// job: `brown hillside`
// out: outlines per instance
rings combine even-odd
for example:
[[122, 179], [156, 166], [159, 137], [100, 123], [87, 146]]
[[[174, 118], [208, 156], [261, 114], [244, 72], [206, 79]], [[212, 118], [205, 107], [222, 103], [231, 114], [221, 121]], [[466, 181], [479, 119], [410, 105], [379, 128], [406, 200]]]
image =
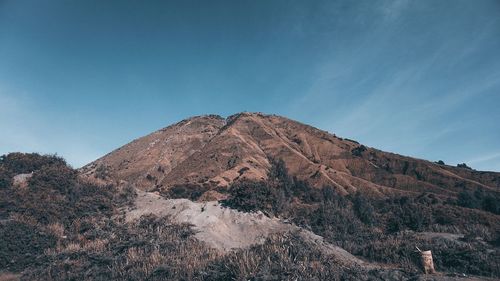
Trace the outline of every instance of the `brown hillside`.
[[498, 192], [500, 188], [500, 173], [490, 172], [483, 172], [437, 164], [427, 161], [385, 152], [361, 145], [354, 141], [340, 138], [326, 132], [283, 117], [256, 113], [241, 113], [225, 118], [214, 115], [200, 116], [187, 119], [134, 141], [83, 167], [80, 171], [83, 176], [99, 180], [126, 181], [148, 191], [157, 188], [164, 190], [180, 185], [197, 185], [209, 189], [217, 187], [226, 187], [235, 181], [248, 180], [266, 180], [271, 158], [284, 160], [290, 174], [316, 187], [331, 186], [341, 193], [345, 194], [359, 191], [376, 196], [381, 196], [385, 194], [430, 192], [445, 196], [454, 196], [464, 189], [474, 190], [479, 188]]

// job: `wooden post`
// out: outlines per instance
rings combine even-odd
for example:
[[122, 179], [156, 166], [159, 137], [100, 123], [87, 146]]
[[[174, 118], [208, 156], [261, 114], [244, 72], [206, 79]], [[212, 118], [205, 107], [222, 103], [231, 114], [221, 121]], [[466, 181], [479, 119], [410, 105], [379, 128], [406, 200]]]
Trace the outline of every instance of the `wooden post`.
[[419, 252], [420, 252], [422, 259], [422, 263], [425, 275], [426, 274], [433, 274], [435, 273], [435, 269], [434, 267], [432, 254], [430, 250], [426, 251], [422, 251], [417, 247], [416, 247]]

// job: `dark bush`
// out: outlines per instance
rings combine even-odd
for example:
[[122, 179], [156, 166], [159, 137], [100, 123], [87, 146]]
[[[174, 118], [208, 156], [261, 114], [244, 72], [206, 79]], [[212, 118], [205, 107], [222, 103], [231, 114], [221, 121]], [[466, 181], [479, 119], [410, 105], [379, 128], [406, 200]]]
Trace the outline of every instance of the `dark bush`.
[[275, 159], [272, 158], [268, 160], [271, 162], [271, 167], [268, 173], [268, 178], [272, 183], [277, 184], [284, 186], [291, 186], [292, 184], [292, 180], [288, 173], [287, 169], [283, 160], [281, 159]]
[[164, 195], [168, 198], [177, 199], [182, 198], [186, 198], [194, 201], [198, 199], [207, 189], [205, 187], [198, 185], [176, 185], [163, 192]]
[[477, 205], [477, 201], [472, 194], [466, 191], [463, 191], [459, 193], [457, 201], [457, 204], [460, 206], [468, 208], [476, 208], [478, 204]]
[[6, 188], [10, 187], [12, 180], [13, 174], [7, 169], [0, 164], [0, 189]]
[[76, 180], [77, 172], [69, 167], [65, 165], [55, 164], [57, 165], [44, 165], [39, 169], [35, 171], [29, 181], [29, 185], [31, 190], [37, 189], [42, 190], [47, 189], [57, 191], [63, 194], [68, 193], [76, 184]]
[[388, 203], [383, 211], [389, 213], [390, 217], [388, 221], [387, 230], [392, 233], [407, 229], [417, 231], [422, 231], [428, 227], [433, 223], [433, 218], [432, 211], [426, 206], [422, 204], [416, 203], [414, 199], [405, 197], [407, 198], [396, 199], [386, 201]]
[[361, 157], [363, 152], [364, 152], [368, 149], [363, 145], [361, 145], [351, 150], [352, 155], [356, 156]]
[[500, 214], [500, 206], [499, 199], [492, 196], [487, 196], [483, 198], [481, 205], [482, 209], [489, 212], [496, 214]]
[[43, 256], [45, 249], [54, 247], [56, 241], [55, 237], [49, 234], [45, 233], [35, 226], [30, 225], [20, 222], [14, 221], [0, 222], [0, 269], [18, 272], [30, 267], [36, 266], [46, 262], [47, 258]]
[[[77, 172], [66, 165], [64, 161], [57, 157], [25, 154], [9, 154], [1, 160], [0, 169], [11, 173], [18, 172], [25, 172], [37, 167], [29, 181], [29, 189], [12, 188], [0, 189], [0, 218], [7, 218], [13, 214], [22, 214], [31, 218], [39, 223], [46, 224], [60, 222], [67, 225], [74, 219], [86, 216], [94, 216], [98, 214], [109, 214], [112, 210], [114, 191], [112, 187], [98, 187], [90, 184], [79, 182], [77, 178]], [[34, 164], [28, 162], [33, 158]]]
[[372, 225], [374, 224], [376, 220], [375, 215], [375, 211], [369, 200], [359, 192], [357, 192], [354, 197], [352, 201], [353, 201], [353, 204], [354, 210], [358, 218], [364, 223], [368, 225]]
[[457, 164], [458, 169], [459, 168], [471, 169], [473, 168], [469, 167], [466, 163], [460, 163], [462, 164]]
[[500, 210], [499, 206], [500, 196], [498, 193], [491, 193], [493, 192], [488, 193], [481, 189], [477, 189], [472, 193], [465, 190], [459, 193], [457, 198], [456, 205], [467, 208], [478, 209], [482, 210], [496, 214], [500, 214]]
[[55, 155], [45, 155], [43, 156], [36, 153], [9, 153], [11, 154], [0, 156], [0, 165], [1, 165], [15, 174], [29, 173], [39, 169], [46, 165], [52, 165], [56, 164], [66, 166], [66, 163], [64, 159]]
[[285, 204], [285, 195], [282, 189], [272, 187], [262, 182], [239, 182], [231, 186], [229, 190], [230, 197], [222, 202], [225, 206], [246, 212], [250, 212], [259, 210], [273, 214], [277, 214], [282, 211]]

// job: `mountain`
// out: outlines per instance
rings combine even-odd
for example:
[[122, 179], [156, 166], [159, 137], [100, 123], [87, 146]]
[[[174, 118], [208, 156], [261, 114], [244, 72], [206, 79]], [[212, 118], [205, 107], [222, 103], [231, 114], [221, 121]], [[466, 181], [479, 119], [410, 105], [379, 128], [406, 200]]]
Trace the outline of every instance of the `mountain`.
[[[241, 113], [225, 118], [214, 115], [192, 117], [136, 140], [77, 170], [71, 168], [59, 156], [17, 153], [0, 156], [0, 238], [0, 280], [444, 280], [498, 280], [500, 276], [500, 173], [475, 171], [464, 165], [453, 167], [381, 151], [280, 116], [251, 113]], [[421, 255], [415, 248], [432, 251], [436, 272], [431, 275], [424, 274]]]
[[273, 159], [283, 160], [289, 174], [317, 188], [331, 186], [340, 194], [352, 194], [359, 191], [371, 196], [382, 197], [390, 195], [415, 194], [426, 192], [445, 197], [455, 197], [464, 190], [480, 190], [495, 192], [500, 191], [500, 173], [476, 171], [468, 168], [454, 167], [386, 152], [365, 146], [353, 140], [345, 139], [321, 130], [280, 116], [257, 113], [240, 113], [225, 118], [215, 115], [196, 116], [182, 121], [135, 140], [128, 144], [83, 167], [80, 171], [84, 177], [117, 182], [124, 181], [144, 190], [157, 190], [164, 191], [176, 186], [199, 186], [205, 191], [227, 187], [235, 182], [247, 180], [256, 181], [266, 181]]

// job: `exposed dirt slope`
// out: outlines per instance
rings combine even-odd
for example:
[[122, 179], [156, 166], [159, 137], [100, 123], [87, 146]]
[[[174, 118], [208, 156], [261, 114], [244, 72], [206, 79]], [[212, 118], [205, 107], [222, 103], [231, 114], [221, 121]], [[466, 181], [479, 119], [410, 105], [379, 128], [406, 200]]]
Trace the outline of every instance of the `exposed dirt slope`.
[[343, 249], [325, 242], [322, 237], [294, 225], [286, 223], [277, 218], [270, 218], [259, 212], [255, 213], [246, 213], [221, 206], [217, 201], [201, 202], [197, 203], [186, 199], [165, 199], [158, 194], [138, 190], [134, 206], [124, 211], [128, 222], [138, 219], [143, 215], [152, 214], [162, 217], [167, 216], [179, 223], [191, 223], [196, 232], [195, 237], [214, 248], [224, 251], [246, 248], [256, 244], [263, 244], [269, 235], [290, 232], [296, 232], [308, 242], [320, 246], [327, 254], [335, 256], [345, 264], [354, 264], [367, 267], [372, 266], [357, 258]]
[[385, 152], [361, 145], [354, 141], [340, 138], [326, 132], [283, 117], [256, 113], [242, 113], [226, 118], [213, 115], [194, 117], [183, 121], [136, 140], [83, 167], [80, 171], [83, 176], [100, 180], [127, 181], [145, 190], [160, 189], [165, 190], [177, 185], [198, 185], [208, 189], [227, 186], [233, 182], [244, 179], [257, 180], [265, 180], [270, 166], [269, 158], [279, 158], [284, 160], [290, 174], [317, 187], [328, 185], [345, 194], [359, 191], [376, 196], [383, 196], [390, 193], [430, 192], [446, 196], [456, 196], [461, 190], [478, 188], [498, 192], [500, 188], [500, 173], [483, 172], [437, 164], [427, 161]]
[[218, 116], [211, 116], [195, 117], [184, 120], [175, 124], [133, 141], [115, 150], [96, 161], [89, 164], [81, 169], [85, 174], [100, 180], [109, 179], [126, 181], [132, 183], [136, 186], [142, 188], [149, 188], [156, 182], [160, 181], [176, 167], [195, 152], [201, 150], [206, 144], [220, 129], [225, 124], [225, 120]]

